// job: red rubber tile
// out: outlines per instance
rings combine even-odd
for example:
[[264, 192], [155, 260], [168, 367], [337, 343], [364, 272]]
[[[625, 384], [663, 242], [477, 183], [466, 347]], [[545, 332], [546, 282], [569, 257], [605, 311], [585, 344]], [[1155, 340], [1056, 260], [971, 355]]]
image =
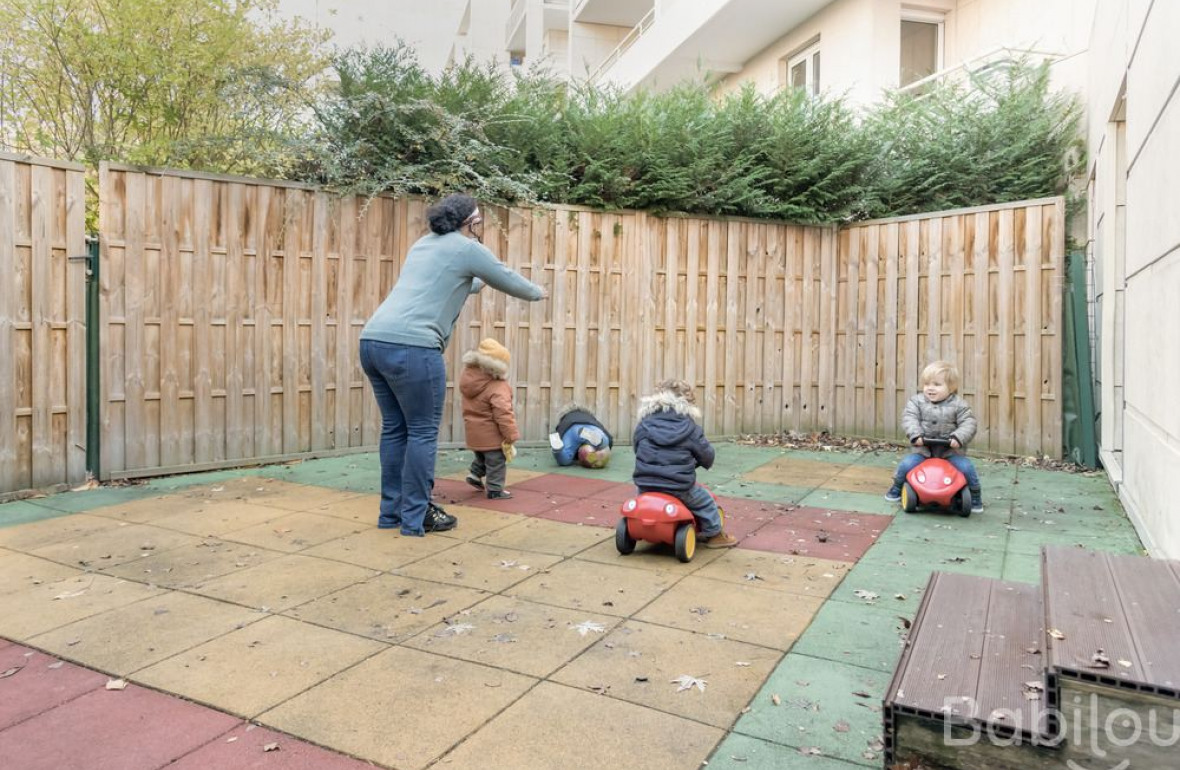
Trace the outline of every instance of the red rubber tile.
[[514, 493], [518, 490], [527, 490], [573, 497], [590, 497], [600, 492], [610, 491], [613, 487], [617, 486], [616, 482], [606, 480], [559, 474], [546, 474], [515, 484], [511, 488]]
[[542, 493], [528, 490], [512, 488], [510, 491], [514, 497], [506, 500], [490, 500], [481, 494], [463, 502], [463, 504], [487, 509], [505, 513], [515, 513], [524, 515], [533, 516], [548, 512], [574, 501], [572, 497]]
[[757, 550], [851, 562], [859, 559], [876, 541], [875, 535], [853, 534], [795, 527], [789, 524], [776, 521], [764, 526], [741, 543], [741, 547]]
[[764, 522], [772, 521], [780, 515], [796, 508], [795, 504], [787, 503], [780, 503], [744, 498], [721, 496], [716, 496], [717, 503], [724, 509], [726, 518], [752, 518]]
[[473, 487], [462, 480], [436, 478], [433, 490], [433, 496], [435, 500], [444, 505], [448, 503], [469, 504], [475, 498], [484, 496], [484, 492]]
[[830, 532], [842, 532], [852, 534], [878, 535], [886, 529], [893, 520], [892, 516], [859, 513], [809, 507], [798, 507], [779, 516], [775, 521], [780, 524]]
[[[368, 763], [329, 751], [262, 727], [241, 725], [228, 734], [220, 736], [173, 764], [167, 766], [167, 770], [267, 770], [280, 768], [284, 770], [356, 770], [375, 767]], [[270, 751], [263, 750], [269, 744], [277, 744], [278, 748]]]
[[136, 686], [128, 686], [124, 691], [98, 689], [0, 732], [0, 756], [5, 757], [5, 766], [25, 770], [155, 770], [222, 735], [241, 722], [233, 717]]
[[0, 730], [58, 706], [93, 690], [105, 686], [107, 676], [63, 662], [39, 652], [33, 651], [15, 644], [8, 643], [0, 649], [0, 674], [19, 667], [15, 673], [0, 680]]
[[563, 502], [549, 510], [536, 514], [536, 518], [540, 518], [567, 523], [582, 524], [587, 526], [614, 527], [620, 516], [619, 505], [603, 500], [591, 498], [586, 499], [571, 499], [567, 502]]
[[614, 503], [616, 507], [621, 505], [636, 494], [636, 490], [634, 484], [629, 483], [613, 483], [609, 486], [599, 490], [592, 494], [591, 497], [609, 502]]

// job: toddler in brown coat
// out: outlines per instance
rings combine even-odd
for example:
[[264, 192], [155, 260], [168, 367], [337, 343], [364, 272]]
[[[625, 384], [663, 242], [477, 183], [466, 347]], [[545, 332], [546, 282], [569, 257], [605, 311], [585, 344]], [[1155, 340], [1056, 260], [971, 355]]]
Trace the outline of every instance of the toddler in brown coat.
[[505, 488], [507, 465], [515, 455], [515, 442], [519, 440], [520, 435], [515, 419], [511, 386], [505, 380], [511, 358], [508, 350], [493, 338], [483, 339], [477, 349], [465, 353], [462, 360], [465, 366], [459, 381], [466, 435], [466, 446], [475, 453], [465, 482], [486, 492], [488, 499], [507, 499], [513, 497]]

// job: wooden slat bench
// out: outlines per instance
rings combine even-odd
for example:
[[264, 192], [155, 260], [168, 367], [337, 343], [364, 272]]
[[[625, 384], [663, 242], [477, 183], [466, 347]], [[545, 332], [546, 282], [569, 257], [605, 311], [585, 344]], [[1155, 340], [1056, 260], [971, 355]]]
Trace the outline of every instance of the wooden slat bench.
[[[886, 766], [915, 759], [966, 768], [1036, 767], [1035, 754], [1055, 752], [1035, 746], [1043, 737], [1043, 614], [1039, 587], [951, 573], [933, 573], [884, 702]], [[1028, 749], [999, 751], [985, 738], [970, 745], [948, 745], [947, 735], [960, 744], [987, 733]]]

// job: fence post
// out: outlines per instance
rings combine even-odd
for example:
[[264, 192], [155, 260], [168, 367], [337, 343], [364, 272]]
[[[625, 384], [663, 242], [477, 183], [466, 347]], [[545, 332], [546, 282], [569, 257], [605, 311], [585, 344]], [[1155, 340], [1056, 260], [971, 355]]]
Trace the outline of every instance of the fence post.
[[86, 339], [86, 469], [93, 479], [100, 479], [101, 443], [101, 424], [100, 339], [101, 333], [99, 311], [100, 259], [99, 238], [88, 236], [87, 241]]

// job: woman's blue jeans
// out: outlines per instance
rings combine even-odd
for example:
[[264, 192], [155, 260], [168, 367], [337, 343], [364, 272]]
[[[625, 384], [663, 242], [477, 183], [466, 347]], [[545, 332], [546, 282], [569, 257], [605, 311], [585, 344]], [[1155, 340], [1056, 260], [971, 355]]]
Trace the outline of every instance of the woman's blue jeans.
[[442, 353], [438, 349], [389, 343], [372, 340], [361, 340], [359, 350], [361, 366], [371, 383], [382, 417], [382, 428], [380, 441], [381, 493], [378, 525], [381, 529], [399, 527], [403, 535], [424, 536], [423, 522], [433, 489], [439, 430], [444, 407], [446, 374]]

